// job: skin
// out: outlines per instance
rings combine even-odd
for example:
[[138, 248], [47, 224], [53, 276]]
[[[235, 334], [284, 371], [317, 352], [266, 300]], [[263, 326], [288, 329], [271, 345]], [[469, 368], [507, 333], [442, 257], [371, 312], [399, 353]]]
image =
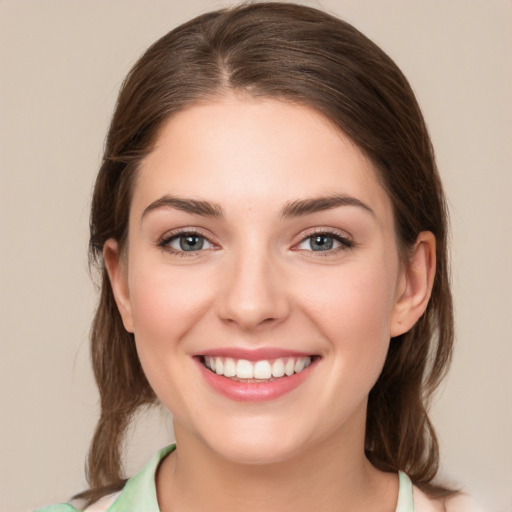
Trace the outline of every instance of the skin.
[[[435, 266], [435, 240], [431, 233], [421, 232], [407, 264], [401, 263], [396, 244], [392, 206], [370, 162], [354, 144], [321, 115], [310, 108], [281, 101], [228, 95], [213, 102], [195, 105], [175, 115], [164, 126], [153, 151], [143, 162], [136, 180], [130, 214], [127, 250], [120, 254], [116, 241], [108, 240], [103, 253], [125, 329], [134, 332], [139, 356], [148, 380], [165, 406], [172, 412], [178, 450], [162, 462], [156, 479], [161, 511], [231, 510], [286, 511], [395, 510], [398, 488], [397, 476], [377, 471], [364, 457], [364, 433], [368, 393], [381, 372], [391, 338], [410, 329], [425, 310], [430, 294]], [[204, 382], [193, 355], [220, 347], [260, 348], [269, 347], [301, 351], [319, 356], [303, 384], [278, 399], [260, 402], [237, 402], [217, 393]], [[334, 195], [353, 197], [366, 206], [345, 205], [294, 217], [279, 215], [289, 202]], [[167, 206], [155, 207], [155, 202], [167, 195], [213, 202], [223, 209], [223, 217], [198, 215]], [[161, 242], [181, 229], [198, 231], [205, 239], [202, 251], [176, 254], [179, 238], [163, 246]], [[312, 231], [339, 235], [351, 241], [351, 247], [335, 242], [331, 251], [313, 251], [311, 241]]]

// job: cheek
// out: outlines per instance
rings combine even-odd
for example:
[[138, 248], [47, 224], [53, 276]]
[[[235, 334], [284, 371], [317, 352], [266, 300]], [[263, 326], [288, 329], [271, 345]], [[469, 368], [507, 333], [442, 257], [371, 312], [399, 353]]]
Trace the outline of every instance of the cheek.
[[168, 347], [177, 345], [188, 330], [200, 320], [211, 301], [212, 292], [215, 288], [214, 284], [210, 282], [211, 278], [199, 269], [195, 269], [182, 267], [178, 268], [152, 262], [148, 264], [138, 264], [136, 268], [141, 270], [137, 273], [133, 272], [130, 284], [130, 292], [135, 336], [139, 344], [149, 344], [154, 347], [160, 345]]
[[389, 338], [389, 330], [391, 314], [394, 305], [395, 279], [395, 270], [387, 271], [383, 264], [378, 266], [354, 267], [348, 266], [335, 271], [319, 273], [309, 285], [304, 286], [296, 293], [302, 297], [302, 304], [311, 314], [318, 318], [317, 325], [325, 327], [329, 332], [329, 338], [337, 338], [336, 334], [349, 333], [366, 342], [370, 342], [376, 338], [376, 333], [380, 333], [382, 337]]
[[390, 323], [394, 302], [397, 265], [381, 261], [373, 264], [342, 266], [334, 271], [318, 273], [312, 284], [297, 291], [297, 295], [303, 297], [302, 307], [327, 342], [333, 357], [333, 370], [355, 394], [362, 395], [367, 394], [380, 374], [386, 358], [390, 340]]
[[208, 282], [208, 277], [199, 270], [191, 272], [183, 267], [179, 268], [153, 262], [134, 265], [130, 281], [130, 293], [135, 341], [139, 358], [145, 374], [151, 386], [164, 405], [172, 412], [175, 417], [181, 418], [183, 410], [188, 410], [192, 406], [186, 396], [201, 391], [192, 389], [197, 383], [188, 383], [187, 394], [183, 393], [183, 382], [187, 382], [188, 361], [186, 336], [200, 324], [210, 306], [215, 287]]

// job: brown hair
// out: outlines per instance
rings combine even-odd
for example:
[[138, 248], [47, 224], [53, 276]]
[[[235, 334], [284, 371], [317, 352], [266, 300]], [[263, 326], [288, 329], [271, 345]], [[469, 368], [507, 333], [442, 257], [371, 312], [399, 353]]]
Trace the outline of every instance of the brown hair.
[[450, 363], [453, 339], [453, 321], [447, 257], [447, 210], [428, 132], [410, 85], [392, 60], [377, 46], [348, 23], [313, 8], [286, 3], [256, 3], [204, 14], [182, 25], [155, 42], [137, 62], [123, 84], [107, 138], [103, 162], [96, 182], [92, 204], [90, 250], [91, 259], [101, 271], [101, 297], [92, 328], [91, 344], [93, 366], [101, 398], [101, 414], [90, 449], [87, 472], [90, 490], [80, 495], [91, 501], [123, 484], [121, 450], [126, 425], [140, 407], [158, 402], [139, 364], [132, 334], [124, 330], [102, 259], [104, 241], [114, 237], [121, 246], [126, 242], [131, 191], [139, 163], [151, 150], [165, 119], [195, 102], [212, 99], [231, 90], [256, 97], [271, 97], [307, 105], [324, 114], [356, 143], [373, 162], [382, 183], [393, 202], [399, 250], [403, 258], [421, 231], [430, 231], [436, 236], [437, 268], [431, 299], [423, 316], [411, 330], [392, 341], [382, 374], [369, 395], [365, 452], [374, 465], [387, 471], [404, 470], [423, 490], [438, 496], [449, 491], [431, 483], [438, 469], [438, 443], [427, 413], [430, 399]]

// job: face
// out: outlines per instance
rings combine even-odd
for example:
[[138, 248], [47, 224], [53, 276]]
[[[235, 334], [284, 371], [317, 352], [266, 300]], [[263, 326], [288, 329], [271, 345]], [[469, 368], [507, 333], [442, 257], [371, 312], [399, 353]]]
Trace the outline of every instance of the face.
[[119, 257], [114, 240], [106, 243], [105, 256], [116, 298], [126, 328], [134, 333], [139, 356], [149, 382], [165, 406], [173, 413], [178, 443], [191, 439], [228, 460], [259, 463], [285, 460], [307, 448], [339, 439], [363, 439], [367, 397], [383, 366], [391, 336], [405, 332], [414, 320], [403, 303], [412, 289], [397, 253], [392, 206], [369, 161], [349, 140], [313, 109], [279, 101], [229, 97], [183, 110], [165, 124], [153, 152], [143, 161], [134, 188], [126, 253]]

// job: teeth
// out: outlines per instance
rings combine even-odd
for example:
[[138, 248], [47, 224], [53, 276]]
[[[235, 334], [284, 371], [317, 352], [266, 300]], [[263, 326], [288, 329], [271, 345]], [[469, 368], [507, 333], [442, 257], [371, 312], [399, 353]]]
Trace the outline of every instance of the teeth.
[[231, 358], [227, 358], [225, 359], [224, 368], [224, 376], [229, 377], [237, 376], [236, 375], [236, 365], [235, 361]]
[[275, 377], [280, 377], [284, 376], [285, 372], [285, 365], [283, 359], [277, 359], [273, 362], [271, 372], [272, 370], [272, 376]]
[[288, 359], [285, 365], [285, 373], [288, 377], [289, 376], [293, 375], [294, 371], [295, 364], [295, 360], [291, 358], [289, 359]]
[[241, 359], [237, 361], [236, 368], [236, 376], [239, 378], [248, 379], [252, 379], [254, 376], [254, 371], [252, 363], [249, 361]]
[[272, 376], [271, 365], [268, 361], [258, 361], [254, 366], [254, 378], [257, 379], [264, 379], [266, 380], [271, 378]]
[[[295, 364], [294, 369], [295, 373], [298, 373], [304, 369], [306, 365], [306, 361], [303, 359], [298, 359]], [[218, 365], [218, 362], [216, 362], [216, 365]]]
[[295, 373], [299, 373], [311, 364], [311, 357], [299, 357], [279, 358], [272, 361], [266, 360], [262, 360], [254, 362], [242, 359], [236, 360], [232, 358], [214, 357], [206, 356], [204, 359], [205, 366], [218, 375], [222, 375], [226, 377], [234, 377], [240, 379], [247, 379], [268, 380], [272, 378], [279, 378], [285, 376], [290, 376]]

